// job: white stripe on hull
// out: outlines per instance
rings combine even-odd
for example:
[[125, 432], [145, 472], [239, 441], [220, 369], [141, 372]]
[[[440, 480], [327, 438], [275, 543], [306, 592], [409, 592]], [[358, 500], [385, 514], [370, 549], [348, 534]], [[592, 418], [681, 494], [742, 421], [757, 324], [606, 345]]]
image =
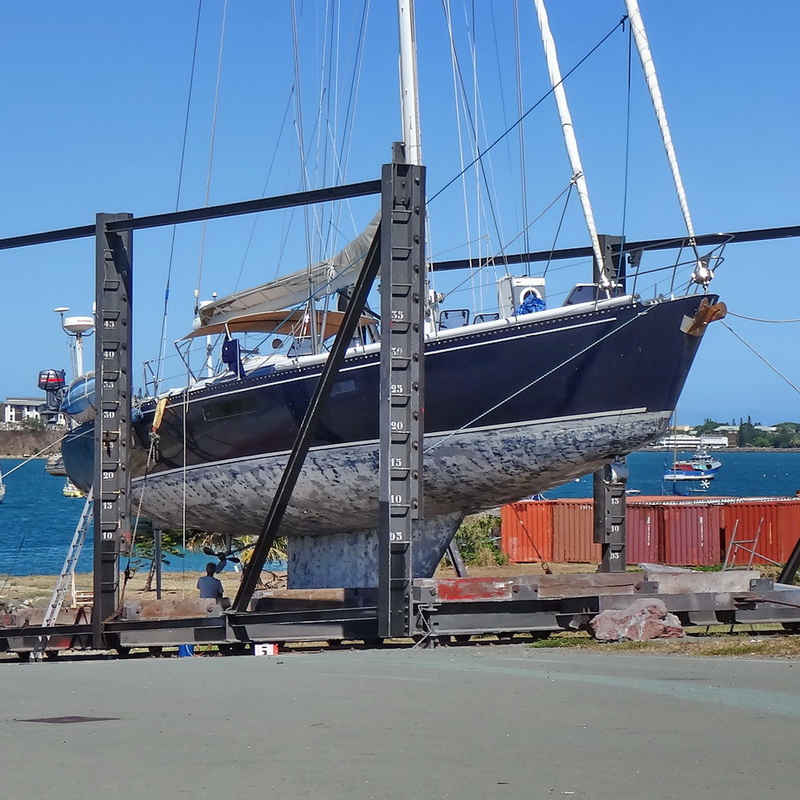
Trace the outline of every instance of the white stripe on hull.
[[[572, 417], [426, 436], [425, 448], [445, 439], [424, 458], [425, 515], [430, 517], [458, 511], [469, 513], [493, 507], [551, 487], [595, 469], [616, 455], [627, 453], [654, 440], [666, 431], [670, 413], [627, 409], [620, 412]], [[310, 450], [281, 529], [289, 535], [356, 532], [376, 527], [378, 451], [375, 441]], [[193, 467], [186, 483], [186, 520], [189, 527], [236, 535], [259, 532], [288, 457], [284, 453]], [[173, 470], [133, 482], [134, 508], [144, 485], [143, 513], [166, 527], [180, 527], [184, 486], [182, 470]]]

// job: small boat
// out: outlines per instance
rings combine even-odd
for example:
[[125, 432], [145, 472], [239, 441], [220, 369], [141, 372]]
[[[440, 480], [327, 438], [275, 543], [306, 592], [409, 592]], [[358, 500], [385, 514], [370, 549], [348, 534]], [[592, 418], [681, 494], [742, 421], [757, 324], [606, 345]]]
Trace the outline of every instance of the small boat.
[[81, 498], [86, 497], [84, 493], [68, 479], [62, 489], [63, 496], [73, 498]]
[[6, 493], [6, 489], [4, 484], [3, 481], [2, 472], [0, 472], [0, 503], [2, 503], [4, 499]]
[[67, 474], [64, 466], [62, 454], [59, 452], [49, 456], [46, 462], [45, 469], [48, 474], [58, 477], [65, 477]]
[[674, 457], [672, 465], [667, 467], [663, 477], [664, 481], [672, 484], [674, 493], [683, 493], [679, 487], [688, 488], [688, 491], [699, 493], [708, 490], [717, 472], [722, 466], [722, 462], [712, 456], [703, 448], [698, 448], [694, 455], [687, 459], [679, 460]]

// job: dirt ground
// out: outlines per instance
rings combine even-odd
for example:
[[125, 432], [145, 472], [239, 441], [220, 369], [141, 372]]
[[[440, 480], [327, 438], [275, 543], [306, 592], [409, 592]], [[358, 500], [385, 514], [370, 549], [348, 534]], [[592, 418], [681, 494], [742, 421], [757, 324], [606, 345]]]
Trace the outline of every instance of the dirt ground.
[[[556, 632], [545, 639], [533, 640], [523, 634], [502, 641], [538, 648], [563, 648], [602, 653], [648, 653], [660, 655], [726, 656], [797, 659], [800, 655], [800, 635], [787, 633], [780, 625], [737, 625], [732, 629], [726, 626], [696, 627], [687, 629], [685, 639], [656, 640], [648, 642], [600, 643], [581, 632]], [[0, 605], [25, 603], [36, 606], [47, 606], [57, 577], [50, 575], [26, 576], [0, 576]], [[164, 595], [176, 597], [197, 595], [195, 586], [199, 573], [188, 571], [184, 573], [169, 572], [163, 574], [162, 589]], [[530, 574], [544, 574], [541, 564], [511, 564], [502, 566], [469, 567], [469, 575], [476, 577], [507, 577]], [[549, 566], [555, 574], [595, 572], [595, 564], [553, 564]], [[146, 570], [133, 575], [125, 590], [127, 597], [141, 597], [147, 575]], [[219, 576], [223, 583], [226, 596], [232, 597], [236, 594], [241, 574], [226, 570]], [[286, 586], [286, 572], [263, 571], [262, 579], [265, 588], [282, 588]], [[76, 574], [76, 591], [92, 591], [92, 573]], [[497, 636], [473, 637], [473, 644], [499, 644]], [[452, 568], [442, 567], [435, 573], [441, 577], [456, 577]], [[764, 575], [773, 571], [768, 568], [764, 568]], [[326, 646], [320, 642], [315, 647]], [[146, 596], [154, 597], [154, 591]]]

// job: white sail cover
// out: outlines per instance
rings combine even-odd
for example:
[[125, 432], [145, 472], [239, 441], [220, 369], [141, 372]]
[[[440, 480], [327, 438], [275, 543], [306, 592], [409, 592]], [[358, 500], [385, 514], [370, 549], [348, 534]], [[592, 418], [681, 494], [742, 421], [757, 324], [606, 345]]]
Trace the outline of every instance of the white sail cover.
[[199, 309], [200, 324], [204, 326], [223, 323], [230, 319], [245, 315], [290, 308], [308, 300], [311, 293], [322, 297], [355, 283], [379, 224], [380, 214], [376, 214], [363, 231], [353, 240], [333, 257], [268, 283], [227, 296], [206, 305]]

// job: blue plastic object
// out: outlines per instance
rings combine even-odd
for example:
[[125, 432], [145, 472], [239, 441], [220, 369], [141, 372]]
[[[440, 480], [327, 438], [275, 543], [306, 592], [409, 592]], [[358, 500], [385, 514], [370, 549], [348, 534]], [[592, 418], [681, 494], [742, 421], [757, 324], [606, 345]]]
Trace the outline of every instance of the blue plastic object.
[[522, 315], [545, 310], [546, 306], [544, 301], [531, 292], [524, 300], [517, 310], [517, 315]]
[[181, 644], [178, 649], [178, 657], [181, 658], [186, 657], [190, 657], [194, 656], [194, 645], [190, 644]]

